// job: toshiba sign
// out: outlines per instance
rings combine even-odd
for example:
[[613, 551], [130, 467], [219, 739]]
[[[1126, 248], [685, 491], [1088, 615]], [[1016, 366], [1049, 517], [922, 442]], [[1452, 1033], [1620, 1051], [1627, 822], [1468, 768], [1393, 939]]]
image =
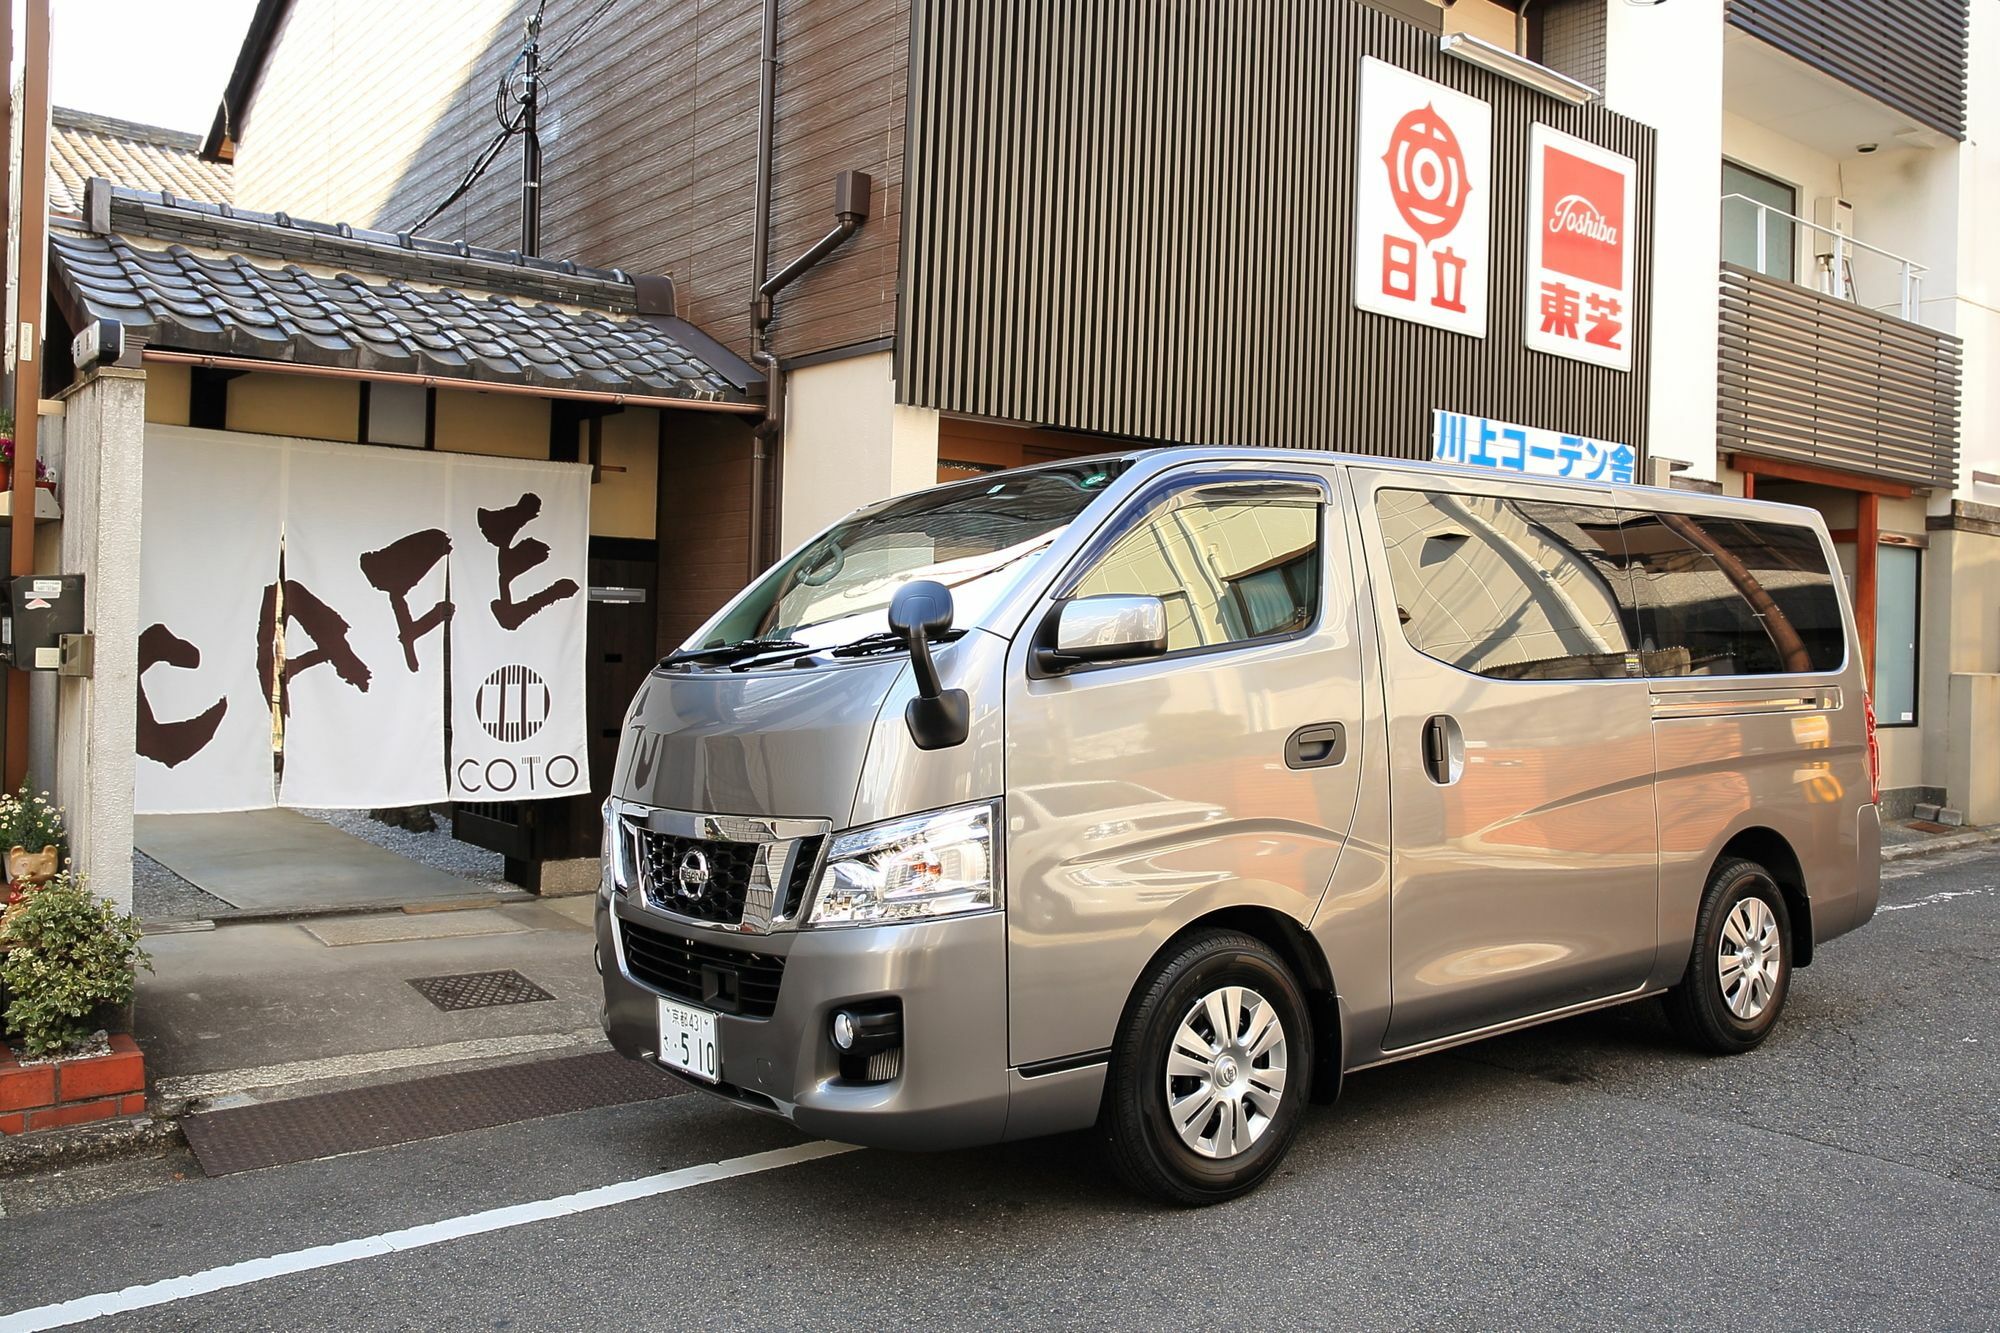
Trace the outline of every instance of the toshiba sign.
[[1537, 123], [1532, 127], [1526, 342], [1533, 349], [1622, 370], [1631, 369], [1633, 253], [1628, 223], [1633, 210], [1635, 170], [1632, 160]]

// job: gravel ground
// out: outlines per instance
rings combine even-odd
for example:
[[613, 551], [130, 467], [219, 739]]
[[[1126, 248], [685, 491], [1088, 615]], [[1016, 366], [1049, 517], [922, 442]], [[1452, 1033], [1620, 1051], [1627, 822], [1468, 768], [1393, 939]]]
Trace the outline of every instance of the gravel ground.
[[298, 812], [397, 854], [440, 871], [488, 886], [506, 887], [502, 855], [456, 839], [451, 835], [449, 815], [436, 810], [437, 829], [423, 835], [379, 822], [362, 810], [306, 810]]
[[133, 852], [134, 896], [135, 913], [145, 922], [209, 919], [219, 912], [227, 913], [234, 910], [227, 902], [204, 891], [140, 851]]

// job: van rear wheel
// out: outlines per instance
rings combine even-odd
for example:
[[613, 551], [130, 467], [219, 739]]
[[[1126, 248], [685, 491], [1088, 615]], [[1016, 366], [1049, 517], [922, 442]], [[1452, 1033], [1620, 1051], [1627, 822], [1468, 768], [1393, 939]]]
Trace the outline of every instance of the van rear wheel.
[[1698, 915], [1692, 953], [1684, 979], [1665, 996], [1666, 1011], [1677, 1032], [1697, 1049], [1720, 1054], [1744, 1053], [1760, 1044], [1775, 1025], [1788, 995], [1792, 953], [1789, 915], [1782, 891], [1762, 865], [1733, 857], [1720, 863], [1712, 876]]
[[1116, 1170], [1129, 1186], [1162, 1201], [1190, 1207], [1220, 1202], [1252, 1190], [1276, 1168], [1297, 1133], [1313, 1066], [1313, 1036], [1303, 995], [1285, 963], [1264, 943], [1238, 932], [1208, 929], [1189, 936], [1141, 983], [1114, 1047], [1101, 1122]]

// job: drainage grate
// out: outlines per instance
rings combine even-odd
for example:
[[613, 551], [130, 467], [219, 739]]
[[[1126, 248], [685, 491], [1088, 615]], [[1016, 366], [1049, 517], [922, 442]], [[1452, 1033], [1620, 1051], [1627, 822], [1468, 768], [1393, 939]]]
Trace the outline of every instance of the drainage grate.
[[552, 995], [513, 969], [489, 972], [411, 979], [408, 983], [441, 1011], [450, 1011], [528, 1003], [554, 999]]

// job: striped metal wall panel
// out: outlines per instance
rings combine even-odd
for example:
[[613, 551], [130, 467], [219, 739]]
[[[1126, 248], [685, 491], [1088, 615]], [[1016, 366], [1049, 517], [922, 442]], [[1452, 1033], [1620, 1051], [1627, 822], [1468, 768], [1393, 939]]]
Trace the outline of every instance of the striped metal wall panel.
[[1732, 25], [1939, 131], [1963, 140], [1965, 136], [1969, 11], [1968, 0], [1729, 0], [1726, 17]]
[[1946, 489], [1956, 484], [1962, 346], [1957, 338], [1731, 264], [1722, 266], [1718, 436], [1719, 450], [1792, 460]]
[[[1428, 456], [1433, 407], [1552, 427], [1643, 447], [1647, 432], [1654, 132], [1596, 106], [1572, 107], [1439, 53], [1437, 36], [1353, 0], [1275, 8], [1246, 2], [1132, 5], [1112, 0], [932, 0], [915, 6], [897, 369], [899, 401], [974, 416], [1171, 442], [1322, 447], [1402, 457]], [[1369, 53], [1486, 100], [1493, 108], [1492, 280], [1487, 337], [1467, 337], [1355, 310], [1351, 292], [1358, 69]], [[1636, 159], [1634, 370], [1626, 374], [1528, 351], [1524, 339], [1529, 131], [1536, 119]]]

